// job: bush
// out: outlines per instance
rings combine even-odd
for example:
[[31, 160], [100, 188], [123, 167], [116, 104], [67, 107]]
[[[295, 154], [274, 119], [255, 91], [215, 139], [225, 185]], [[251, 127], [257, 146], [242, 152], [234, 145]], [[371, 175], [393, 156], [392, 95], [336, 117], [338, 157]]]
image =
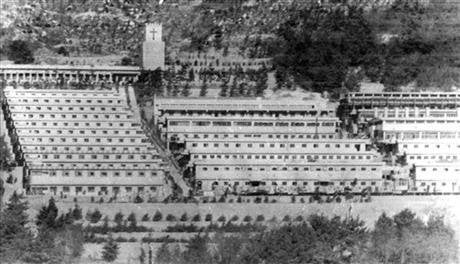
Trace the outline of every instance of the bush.
[[291, 203], [295, 203], [296, 201], [296, 196], [292, 195], [294, 196], [291, 196]]
[[171, 221], [176, 221], [176, 217], [174, 215], [170, 214], [169, 213], [166, 217], [166, 221], [173, 222]]
[[216, 197], [213, 197], [210, 201], [210, 203], [216, 203], [217, 202]]
[[339, 203], [342, 201], [342, 198], [339, 196], [336, 197], [336, 202]]
[[93, 203], [95, 202], [95, 198], [92, 196], [91, 195], [90, 202]]
[[226, 198], [223, 196], [221, 196], [218, 201], [220, 203], [225, 203], [226, 202]]
[[200, 214], [195, 214], [197, 215], [193, 216], [192, 221], [195, 222], [200, 222], [201, 221], [201, 217]]
[[146, 222], [150, 220], [149, 215], [148, 214], [144, 214], [141, 220], [141, 221]]
[[100, 197], [99, 202], [99, 203], [103, 203], [104, 201], [103, 197]]
[[229, 199], [228, 202], [229, 203], [233, 203], [235, 201], [233, 199]]
[[305, 199], [302, 197], [300, 200], [301, 203], [305, 203]]
[[98, 223], [99, 221], [102, 217], [102, 215], [98, 209], [95, 209], [94, 213], [93, 211], [92, 213], [88, 212], [89, 216], [89, 221], [92, 223]]
[[239, 195], [237, 198], [237, 203], [241, 203], [242, 201], [242, 199]]
[[296, 217], [295, 220], [295, 221], [299, 222], [303, 221], [303, 217], [300, 215]]
[[277, 220], [276, 216], [274, 216], [268, 221], [271, 222], [276, 222]]
[[127, 239], [123, 237], [120, 236], [116, 238], [115, 241], [120, 243], [127, 242], [128, 242], [128, 239]]
[[230, 222], [238, 221], [239, 217], [236, 215], [232, 216], [232, 218], [230, 220]]
[[132, 237], [127, 241], [129, 242], [133, 242], [131, 243], [136, 242], [137, 242], [137, 239], [133, 237]]
[[134, 203], [143, 203], [144, 201], [144, 199], [138, 195], [137, 195], [134, 200]]
[[153, 221], [158, 222], [156, 221], [161, 221], [163, 217], [161, 212], [157, 210], [154, 215], [152, 219]]
[[262, 198], [261, 197], [257, 197], [254, 199], [254, 203], [261, 203], [262, 202]]
[[290, 222], [291, 221], [291, 217], [289, 215], [285, 215], [283, 219], [281, 220], [285, 222]]
[[245, 222], [251, 222], [252, 221], [252, 217], [248, 215], [246, 215], [243, 220]]
[[263, 202], [265, 203], [269, 203], [269, 199], [268, 196], [265, 196]]
[[225, 222], [226, 221], [226, 217], [222, 215], [223, 216], [221, 216], [216, 220], [219, 222]]
[[114, 217], [114, 221], [117, 225], [121, 225], [123, 222], [124, 215], [120, 212], [118, 212]]
[[276, 203], [277, 201], [275, 198], [271, 200], [271, 203]]
[[186, 213], [185, 213], [181, 215], [180, 220], [180, 221], [184, 222], [188, 220], [188, 217]]
[[206, 222], [208, 222], [212, 221], [212, 214], [206, 214], [205, 219]]
[[136, 216], [133, 212], [128, 216], [127, 220], [130, 222], [134, 222], [138, 219], [136, 219]]
[[265, 220], [265, 219], [264, 215], [259, 215], [256, 217], [256, 220], [257, 222], [261, 222]]

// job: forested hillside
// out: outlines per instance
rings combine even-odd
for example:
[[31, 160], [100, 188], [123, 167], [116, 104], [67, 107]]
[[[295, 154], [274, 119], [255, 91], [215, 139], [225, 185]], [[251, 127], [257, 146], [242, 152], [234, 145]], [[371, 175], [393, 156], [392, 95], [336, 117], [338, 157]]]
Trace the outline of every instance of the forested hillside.
[[82, 0], [64, 1], [46, 1], [45, 5], [32, 1], [7, 1], [3, 4], [2, 23], [0, 43], [2, 57], [16, 57], [14, 47], [19, 43], [12, 40], [23, 40], [36, 57], [60, 54], [74, 56], [118, 54], [126, 50], [136, 64], [139, 60], [143, 26], [147, 21], [162, 21], [164, 29], [163, 34], [168, 50], [177, 49], [204, 51], [211, 47], [222, 49], [235, 46], [253, 57], [273, 57], [277, 80], [280, 88], [298, 85], [306, 89], [336, 93], [343, 89], [354, 90], [362, 79], [382, 82], [388, 90], [411, 84], [421, 89], [436, 88], [447, 90], [460, 85], [460, 18], [459, 3], [439, 0], [419, 5], [416, 1], [395, 0], [390, 4], [378, 4], [382, 1], [331, 1], [327, 4], [319, 4], [315, 1], [256, 1], [251, 5], [236, 6], [225, 9], [214, 10], [198, 6], [178, 7], [165, 1], [161, 6], [154, 0], [133, 1], [119, 0], [93, 1]]

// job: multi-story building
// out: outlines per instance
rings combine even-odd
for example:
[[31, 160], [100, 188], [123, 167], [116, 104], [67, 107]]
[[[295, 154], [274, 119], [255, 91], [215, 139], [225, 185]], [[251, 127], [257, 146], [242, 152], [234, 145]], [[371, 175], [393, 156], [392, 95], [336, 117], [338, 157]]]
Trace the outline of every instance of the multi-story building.
[[290, 97], [283, 97], [275, 99], [182, 99], [158, 98], [155, 103], [154, 117], [164, 139], [172, 150], [185, 150], [190, 159], [188, 164], [195, 176], [196, 188], [205, 192], [215, 191], [244, 193], [255, 189], [270, 193], [311, 193], [317, 190], [330, 192], [349, 190], [358, 192], [367, 189], [373, 191], [392, 191], [383, 177], [384, 163], [368, 139], [352, 139], [339, 132], [340, 122], [335, 113], [336, 106], [319, 97], [306, 99]]
[[[460, 144], [456, 144], [460, 137], [460, 93], [452, 92], [447, 93], [439, 92], [422, 92], [418, 93], [406, 92], [381, 92], [379, 93], [351, 93], [346, 96], [346, 102], [348, 110], [353, 109], [353, 114], [357, 114], [361, 123], [371, 122], [372, 131], [377, 141], [383, 144], [392, 146], [396, 155], [403, 156], [408, 164], [414, 167], [413, 172], [414, 178], [413, 191], [442, 192], [459, 192], [460, 178], [454, 176], [456, 170], [460, 165]], [[438, 174], [442, 171], [443, 175]]]
[[164, 182], [165, 169], [164, 164], [155, 147], [151, 146], [142, 128], [135, 95], [131, 86], [101, 90], [63, 90], [53, 89], [43, 90], [6, 86], [4, 90], [5, 100], [3, 104], [9, 111], [9, 117], [14, 125], [10, 134], [14, 132], [19, 140], [19, 145], [28, 168], [26, 177], [26, 186], [30, 194], [75, 195], [124, 195], [137, 194], [153, 196], [162, 195]]

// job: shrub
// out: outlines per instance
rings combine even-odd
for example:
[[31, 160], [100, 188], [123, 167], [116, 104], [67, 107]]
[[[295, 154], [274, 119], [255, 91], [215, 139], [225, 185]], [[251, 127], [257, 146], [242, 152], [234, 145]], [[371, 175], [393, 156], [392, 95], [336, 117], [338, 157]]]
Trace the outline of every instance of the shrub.
[[268, 196], [265, 196], [263, 202], [265, 203], [269, 203], [269, 199]]
[[137, 242], [137, 239], [133, 237], [132, 237], [127, 241], [130, 242]]
[[77, 203], [78, 201], [77, 197], [74, 197], [73, 200], [74, 203]]
[[281, 220], [285, 222], [290, 222], [291, 220], [290, 216], [289, 215], [285, 215], [283, 219]]
[[292, 195], [294, 196], [291, 196], [291, 203], [295, 203], [296, 201], [296, 196]]
[[134, 222], [138, 219], [136, 219], [136, 216], [133, 212], [128, 216], [127, 220], [130, 222]]
[[146, 222], [150, 220], [149, 215], [148, 214], [144, 214], [141, 221]]
[[248, 215], [246, 215], [243, 220], [245, 222], [251, 222], [252, 221], [252, 217]]
[[99, 222], [99, 221], [102, 217], [102, 215], [98, 209], [94, 209], [96, 210], [92, 213], [88, 212], [90, 215], [89, 214], [90, 219], [88, 220], [92, 223], [96, 223]]
[[134, 200], [134, 203], [143, 203], [144, 201], [144, 199], [138, 195], [137, 195]]
[[95, 198], [92, 196], [91, 195], [90, 202], [93, 203], [95, 202]]
[[226, 198], [223, 196], [221, 196], [218, 201], [220, 203], [225, 203], [226, 202]]
[[225, 222], [226, 221], [226, 217], [222, 215], [223, 216], [221, 216], [216, 220], [219, 222]]
[[125, 238], [120, 236], [116, 238], [115, 241], [121, 243], [129, 241]]
[[339, 196], [336, 197], [336, 202], [339, 203], [342, 201], [342, 198]]
[[114, 217], [114, 221], [117, 225], [121, 225], [123, 221], [124, 215], [120, 212], [118, 212]]
[[277, 201], [275, 198], [271, 200], [271, 203], [276, 203]]
[[259, 215], [256, 217], [256, 220], [257, 222], [261, 222], [265, 220], [265, 219], [264, 215]]
[[271, 222], [276, 222], [277, 220], [276, 216], [274, 216], [268, 221]]
[[300, 215], [296, 217], [295, 220], [295, 221], [299, 222], [303, 221], [303, 217]]
[[157, 221], [161, 221], [163, 217], [161, 212], [157, 210], [154, 215], [152, 219], [152, 220], [156, 222]]
[[242, 201], [242, 199], [239, 195], [237, 198], [237, 203], [241, 203]]
[[176, 221], [176, 217], [174, 215], [170, 214], [169, 213], [166, 217], [166, 221], [172, 222], [170, 221]]
[[232, 218], [230, 220], [231, 222], [238, 221], [239, 217], [236, 215], [232, 216]]
[[234, 198], [233, 200], [232, 198], [228, 200], [228, 203], [233, 203], [234, 202]]
[[261, 197], [257, 197], [254, 199], [254, 203], [261, 203], [262, 202], [262, 198]]
[[100, 197], [99, 202], [99, 203], [103, 203], [104, 201], [103, 197]]
[[81, 220], [83, 218], [82, 214], [82, 210], [76, 203], [75, 206], [73, 210], [72, 211], [72, 216], [74, 220]]
[[195, 214], [197, 215], [193, 216], [192, 221], [195, 222], [200, 222], [201, 221], [201, 217], [200, 214]]
[[210, 203], [216, 203], [217, 202], [216, 197], [213, 197], [210, 201]]
[[205, 221], [209, 222], [212, 221], [212, 214], [206, 214], [205, 219]]
[[188, 217], [186, 213], [185, 213], [181, 215], [180, 220], [180, 221], [184, 222], [188, 220]]
[[301, 203], [305, 203], [305, 199], [302, 197], [300, 200]]

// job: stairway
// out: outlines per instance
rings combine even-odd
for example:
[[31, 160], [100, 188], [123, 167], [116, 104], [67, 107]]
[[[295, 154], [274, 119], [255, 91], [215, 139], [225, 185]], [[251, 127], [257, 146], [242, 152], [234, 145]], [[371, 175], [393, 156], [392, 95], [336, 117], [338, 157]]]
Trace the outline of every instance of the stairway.
[[155, 128], [151, 128], [145, 120], [141, 119], [143, 129], [148, 137], [156, 148], [160, 155], [163, 159], [169, 166], [169, 180], [171, 189], [175, 183], [180, 188], [182, 196], [188, 196], [191, 188], [186, 183], [183, 178], [183, 171], [173, 156], [173, 154], [166, 148], [165, 144], [159, 137], [159, 131], [155, 131]]

